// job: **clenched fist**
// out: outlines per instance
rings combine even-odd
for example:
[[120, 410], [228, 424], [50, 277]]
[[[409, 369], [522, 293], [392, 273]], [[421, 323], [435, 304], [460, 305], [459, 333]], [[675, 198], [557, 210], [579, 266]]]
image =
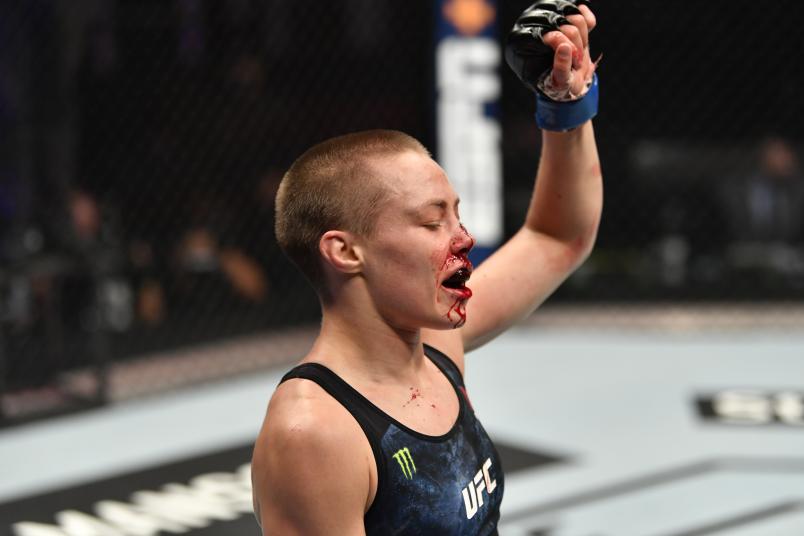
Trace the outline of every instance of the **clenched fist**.
[[596, 19], [589, 6], [588, 0], [540, 0], [525, 10], [517, 20], [508, 37], [505, 53], [507, 63], [529, 89], [539, 91], [556, 100], [570, 100], [583, 94], [591, 81], [596, 65], [591, 59], [589, 47], [589, 34], [596, 25]]

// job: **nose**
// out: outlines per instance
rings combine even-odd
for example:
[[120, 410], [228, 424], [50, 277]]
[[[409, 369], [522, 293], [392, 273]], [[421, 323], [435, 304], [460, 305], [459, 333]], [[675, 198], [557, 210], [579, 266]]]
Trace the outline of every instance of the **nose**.
[[471, 234], [466, 229], [463, 224], [460, 224], [451, 243], [451, 247], [453, 254], [460, 255], [465, 255], [473, 248], [475, 241]]

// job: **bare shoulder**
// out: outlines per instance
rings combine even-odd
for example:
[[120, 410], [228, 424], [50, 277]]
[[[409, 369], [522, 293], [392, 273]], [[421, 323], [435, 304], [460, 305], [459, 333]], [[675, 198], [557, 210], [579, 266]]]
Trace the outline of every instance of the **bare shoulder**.
[[465, 353], [462, 332], [462, 329], [444, 330], [422, 329], [421, 334], [422, 342], [438, 350], [450, 358], [457, 366], [461, 372], [461, 375], [465, 373], [464, 368], [465, 364], [464, 355]]
[[363, 534], [363, 518], [371, 492], [373, 457], [370, 446], [359, 425], [343, 406], [317, 385], [308, 380], [294, 379], [281, 384], [272, 398], [261, 430], [255, 445], [252, 464], [255, 506], [265, 534]]

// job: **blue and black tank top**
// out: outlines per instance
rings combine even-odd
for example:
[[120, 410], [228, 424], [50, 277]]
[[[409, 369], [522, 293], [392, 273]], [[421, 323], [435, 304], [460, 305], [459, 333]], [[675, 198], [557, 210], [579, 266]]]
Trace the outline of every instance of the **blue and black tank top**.
[[449, 379], [459, 400], [459, 415], [453, 427], [443, 436], [430, 436], [419, 433], [403, 425], [381, 410], [329, 369], [319, 363], [308, 363], [297, 366], [282, 378], [282, 382], [296, 377], [314, 381], [336, 399], [353, 415], [367, 436], [375, 457], [378, 475], [377, 494], [364, 519], [367, 536], [382, 535], [436, 535], [443, 536], [496, 535], [504, 484], [503, 474], [498, 454], [488, 435], [476, 417], [468, 398], [460, 371], [451, 359], [433, 348], [425, 345], [425, 354]]

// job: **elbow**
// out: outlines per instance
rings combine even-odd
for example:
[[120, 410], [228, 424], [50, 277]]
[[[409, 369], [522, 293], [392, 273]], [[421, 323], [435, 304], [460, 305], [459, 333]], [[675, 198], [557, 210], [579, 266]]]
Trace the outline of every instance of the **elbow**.
[[590, 229], [567, 242], [567, 255], [571, 272], [580, 267], [590, 256], [596, 243], [598, 230], [598, 226], [596, 222]]

